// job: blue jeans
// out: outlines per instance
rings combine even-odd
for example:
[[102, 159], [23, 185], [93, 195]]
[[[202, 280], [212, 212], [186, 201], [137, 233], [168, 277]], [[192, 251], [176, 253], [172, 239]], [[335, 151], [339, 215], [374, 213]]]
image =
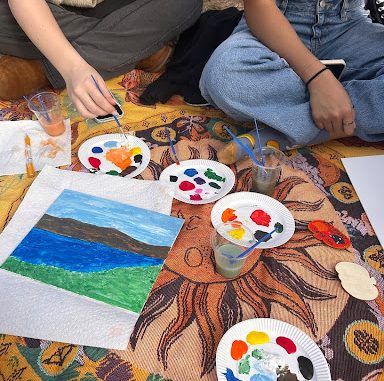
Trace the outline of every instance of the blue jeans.
[[[317, 128], [311, 116], [308, 92], [302, 80], [289, 66], [286, 61], [266, 47], [253, 36], [243, 17], [231, 36], [217, 48], [206, 65], [201, 77], [200, 86], [203, 97], [210, 103], [219, 108], [238, 121], [258, 120], [273, 128], [263, 130], [264, 138], [263, 144], [270, 139], [278, 141], [283, 150], [294, 146], [318, 143], [329, 140], [329, 134], [325, 131]], [[355, 135], [367, 141], [377, 141], [384, 140], [384, 25], [372, 23], [363, 10], [362, 0], [277, 0], [278, 6], [288, 19], [307, 48], [320, 59], [345, 59], [347, 67], [340, 79], [351, 99], [356, 112], [356, 126]]]

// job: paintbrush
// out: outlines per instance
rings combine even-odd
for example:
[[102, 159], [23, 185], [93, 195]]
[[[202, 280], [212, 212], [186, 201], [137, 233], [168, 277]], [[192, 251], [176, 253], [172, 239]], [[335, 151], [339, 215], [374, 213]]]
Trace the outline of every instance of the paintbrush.
[[[126, 141], [126, 145], [129, 146], [128, 138], [123, 129], [116, 115], [112, 114], [112, 115], [116, 122], [119, 128], [121, 133], [124, 137]], [[93, 81], [96, 87], [101, 94], [104, 95], [97, 81], [93, 75], [91, 75]]]
[[27, 176], [30, 177], [34, 177], [35, 175], [35, 171], [32, 159], [31, 143], [30, 138], [26, 133], [25, 138], [25, 148], [26, 166]]
[[164, 127], [165, 129], [166, 134], [170, 144], [170, 146], [174, 156], [176, 164], [179, 165], [180, 165], [180, 162], [177, 156], [176, 151], [176, 150], [173, 143], [171, 138], [167, 127]]
[[254, 122], [256, 130], [257, 140], [259, 151], [263, 167], [264, 165], [265, 167], [265, 161], [264, 156], [262, 152], [262, 148], [261, 141], [260, 137], [259, 132], [258, 126], [256, 118], [254, 118]]

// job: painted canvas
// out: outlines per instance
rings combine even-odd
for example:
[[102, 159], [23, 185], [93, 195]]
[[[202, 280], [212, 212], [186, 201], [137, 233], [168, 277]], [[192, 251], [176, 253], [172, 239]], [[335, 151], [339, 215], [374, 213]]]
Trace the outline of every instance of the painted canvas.
[[1, 268], [105, 303], [139, 313], [143, 306], [166, 257], [180, 230], [184, 220], [140, 208], [70, 190], [64, 190], [52, 204], [43, 216], [2, 265]]

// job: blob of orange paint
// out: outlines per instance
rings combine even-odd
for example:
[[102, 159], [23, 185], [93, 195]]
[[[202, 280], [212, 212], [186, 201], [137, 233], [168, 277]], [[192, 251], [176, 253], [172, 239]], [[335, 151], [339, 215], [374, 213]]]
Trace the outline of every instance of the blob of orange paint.
[[248, 350], [248, 346], [244, 341], [240, 340], [234, 340], [231, 347], [231, 357], [235, 360], [240, 360], [244, 354], [246, 354]]
[[110, 149], [106, 154], [106, 159], [111, 162], [122, 170], [126, 169], [132, 163], [131, 156], [131, 150], [127, 149], [127, 147], [123, 146], [119, 148]]
[[236, 211], [230, 208], [228, 208], [223, 211], [221, 218], [224, 223], [235, 220], [238, 217], [233, 213]]

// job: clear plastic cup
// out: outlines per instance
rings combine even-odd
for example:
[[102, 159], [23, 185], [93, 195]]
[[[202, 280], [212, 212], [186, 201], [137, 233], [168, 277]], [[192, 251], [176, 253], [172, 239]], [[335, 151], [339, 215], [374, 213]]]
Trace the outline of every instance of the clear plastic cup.
[[211, 244], [214, 252], [215, 260], [215, 267], [217, 272], [224, 277], [230, 279], [236, 277], [240, 274], [243, 267], [248, 257], [252, 251], [243, 256], [239, 257], [246, 249], [256, 242], [251, 230], [238, 222], [228, 222], [219, 225], [215, 228], [211, 236]]
[[259, 165], [252, 161], [252, 186], [251, 191], [271, 196], [279, 180], [281, 174], [282, 166], [287, 159], [283, 152], [275, 148], [271, 147], [262, 147], [262, 158], [261, 156], [259, 150], [256, 148], [253, 152], [260, 163], [262, 163], [262, 159], [264, 160], [264, 165]]
[[53, 92], [43, 92], [37, 94], [29, 99], [28, 106], [30, 110], [34, 113], [45, 132], [51, 136], [57, 136], [63, 134], [65, 131], [64, 117], [61, 109], [59, 96]]

